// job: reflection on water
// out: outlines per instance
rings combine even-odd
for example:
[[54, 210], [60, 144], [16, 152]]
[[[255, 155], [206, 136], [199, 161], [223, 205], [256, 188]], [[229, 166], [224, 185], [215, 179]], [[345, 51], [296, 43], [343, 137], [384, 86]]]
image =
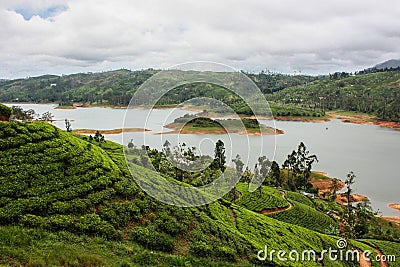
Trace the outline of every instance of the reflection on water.
[[[265, 153], [271, 160], [275, 159], [278, 163], [282, 163], [288, 154], [302, 141], [306, 144], [311, 153], [317, 154], [320, 162], [316, 163], [314, 169], [328, 172], [329, 176], [344, 180], [347, 174], [351, 169], [357, 175], [355, 187], [356, 193], [365, 194], [370, 198], [375, 209], [380, 209], [385, 215], [396, 216], [400, 215], [398, 211], [388, 208], [387, 203], [400, 203], [399, 191], [400, 183], [397, 169], [400, 147], [400, 131], [369, 125], [346, 124], [336, 120], [330, 122], [316, 123], [275, 121], [277, 128], [285, 131], [284, 135], [270, 136], [241, 136], [236, 134], [224, 135], [198, 135], [154, 134], [166, 130], [163, 125], [171, 122], [176, 118], [192, 112], [183, 110], [159, 109], [153, 111], [147, 121], [146, 128], [153, 131], [144, 133], [126, 133], [126, 140], [133, 139], [137, 146], [144, 144], [160, 149], [167, 138], [173, 145], [179, 142], [200, 148], [202, 153], [213, 154], [214, 145], [210, 141], [216, 142], [219, 138], [226, 144], [227, 158], [228, 163], [238, 154], [244, 154], [247, 150], [247, 140], [251, 151], [260, 151], [259, 145], [262, 138]], [[64, 119], [67, 118], [71, 120], [73, 129], [83, 128], [94, 129], [110, 129], [123, 128], [126, 109], [94, 108], [80, 108], [72, 110], [55, 110], [56, 105], [28, 104], [20, 104], [25, 109], [33, 108], [37, 113], [52, 112], [57, 120], [54, 124], [65, 130]], [[133, 120], [126, 123], [126, 127], [142, 127], [146, 121], [147, 110], [134, 109], [127, 112], [133, 112]], [[122, 144], [122, 134], [108, 135], [105, 138]], [[259, 155], [255, 152], [249, 155], [248, 164], [253, 167]], [[266, 125], [273, 126], [273, 121], [263, 121]], [[276, 139], [276, 152], [275, 149], [275, 137]]]

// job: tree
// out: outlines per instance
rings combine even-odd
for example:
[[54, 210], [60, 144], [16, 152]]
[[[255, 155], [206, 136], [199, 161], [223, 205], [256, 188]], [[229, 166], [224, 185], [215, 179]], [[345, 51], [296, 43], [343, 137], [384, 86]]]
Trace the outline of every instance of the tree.
[[299, 184], [297, 185], [302, 189], [307, 189], [311, 187], [309, 180], [311, 173], [312, 166], [314, 162], [318, 162], [318, 159], [316, 155], [309, 155], [310, 153], [307, 149], [307, 148], [303, 142], [301, 142], [298, 147], [298, 149], [296, 153], [296, 171], [302, 176]]
[[43, 113], [41, 117], [41, 120], [44, 121], [52, 121], [54, 117], [54, 115], [50, 112], [49, 111], [44, 113]]
[[28, 111], [23, 110], [23, 108], [19, 106], [12, 106], [12, 111], [11, 115], [10, 120], [24, 120], [22, 121], [32, 120], [35, 114], [35, 111], [32, 109], [26, 110]]
[[215, 147], [214, 154], [214, 167], [215, 169], [219, 169], [223, 172], [224, 172], [226, 167], [225, 168], [226, 158], [225, 153], [225, 149], [223, 141], [219, 140], [218, 140]]
[[341, 189], [341, 185], [339, 183], [339, 179], [335, 178], [332, 181], [331, 185], [329, 189], [330, 193], [330, 197], [331, 201], [335, 201], [335, 200], [337, 196], [337, 191]]
[[362, 201], [356, 205], [356, 209], [357, 217], [356, 216], [357, 221], [354, 229], [357, 236], [361, 236], [367, 233], [368, 231], [368, 223], [369, 219], [375, 215], [376, 215], [373, 210], [371, 204], [369, 200], [364, 200]]
[[270, 178], [270, 182], [272, 186], [281, 187], [282, 185], [282, 179], [281, 177], [279, 164], [275, 161], [274, 160], [271, 164], [271, 168], [269, 174]]
[[344, 230], [344, 233], [343, 233], [346, 238], [351, 239], [356, 237], [355, 228], [355, 216], [353, 208], [353, 204], [351, 195], [353, 191], [352, 186], [355, 182], [355, 174], [351, 171], [347, 174], [347, 178], [345, 182], [347, 189], [345, 193], [347, 204], [346, 209], [342, 217], [343, 226]]
[[[259, 172], [258, 164], [255, 164], [254, 171], [254, 179], [257, 180], [258, 180], [261, 175], [260, 170]], [[260, 186], [257, 188], [258, 190], [261, 198], [262, 194], [262, 186]]]
[[170, 143], [167, 139], [163, 145], [163, 151], [168, 158], [171, 154]]
[[295, 168], [296, 162], [296, 152], [293, 150], [291, 154], [288, 155], [286, 160], [284, 162], [282, 166], [283, 168], [287, 170], [287, 176], [288, 184], [292, 182], [292, 171], [293, 173]]
[[65, 121], [65, 125], [67, 133], [68, 132], [72, 132], [71, 124], [69, 120], [66, 118]]
[[231, 161], [235, 164], [235, 169], [238, 176], [238, 178], [242, 176], [243, 173], [244, 163], [243, 163], [239, 154], [237, 154], [235, 158]]
[[130, 148], [130, 149], [134, 148], [134, 145], [133, 140], [132, 138], [128, 144], [128, 148]]
[[93, 139], [99, 143], [104, 142], [104, 136], [97, 130], [93, 138]]
[[265, 157], [267, 156], [262, 156], [258, 158], [258, 164], [260, 169], [259, 170], [260, 176], [261, 176], [263, 180], [263, 184], [267, 184], [266, 185], [270, 182], [265, 178], [268, 176], [268, 173], [272, 163], [271, 162], [270, 160]]
[[244, 171], [241, 179], [240, 180], [241, 182], [246, 183], [250, 183], [251, 179], [252, 181], [253, 174], [249, 168], [248, 166], [247, 166]]

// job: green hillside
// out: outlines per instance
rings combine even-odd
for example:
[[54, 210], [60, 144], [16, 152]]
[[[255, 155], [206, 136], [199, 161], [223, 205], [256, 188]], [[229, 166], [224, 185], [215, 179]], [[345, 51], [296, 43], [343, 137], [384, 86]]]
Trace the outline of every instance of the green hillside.
[[270, 216], [273, 218], [293, 224], [302, 226], [306, 228], [320, 232], [325, 233], [329, 232], [333, 228], [337, 228], [338, 226], [337, 222], [329, 216], [321, 212], [316, 210], [313, 208], [293, 200], [291, 200], [293, 207], [289, 210], [278, 213], [271, 214]]
[[[260, 191], [247, 195], [235, 204], [222, 199], [211, 204], [196, 208], [182, 208], [163, 204], [151, 198], [136, 185], [127, 168], [121, 145], [106, 141], [97, 141], [87, 137], [65, 132], [47, 123], [41, 122], [28, 123], [0, 122], [0, 250], [0, 264], [18, 266], [100, 266], [243, 266], [263, 265], [282, 266], [321, 266], [322, 263], [310, 261], [299, 262], [272, 260], [260, 261], [256, 258], [257, 252], [267, 246], [272, 249], [296, 250], [313, 249], [320, 253], [324, 248], [335, 247], [339, 237], [325, 234], [300, 226], [299, 222], [288, 223], [248, 210], [264, 208], [284, 207], [287, 202], [276, 189], [263, 187], [263, 199], [252, 197]], [[129, 162], [134, 168], [134, 175], [142, 179], [151, 176], [163, 179], [159, 174]], [[357, 266], [355, 262], [331, 262], [325, 258], [323, 266]], [[316, 220], [327, 225], [321, 213], [306, 211]], [[354, 242], [352, 246], [374, 250], [367, 244]], [[304, 210], [313, 208], [295, 202], [293, 210], [299, 207]]]
[[248, 189], [248, 184], [240, 183], [237, 186], [237, 187], [242, 196], [235, 203], [246, 208], [246, 209], [251, 210], [256, 212], [260, 212], [264, 210], [270, 210], [278, 208], [285, 208], [289, 207], [289, 202], [283, 198], [280, 191], [276, 189], [264, 186], [262, 186], [262, 192], [254, 193], [249, 194]]
[[375, 115], [380, 119], [396, 121], [400, 120], [400, 71], [392, 71], [390, 72], [381, 72], [361, 75], [351, 76], [346, 75], [342, 76], [333, 76], [317, 80], [307, 84], [284, 89], [271, 96], [266, 96], [269, 100], [286, 105], [291, 105], [308, 109], [321, 111], [338, 110], [355, 111]]
[[[18, 99], [18, 101], [39, 102], [47, 102], [45, 101], [60, 102], [66, 104], [71, 104], [71, 101], [87, 103], [117, 105], [128, 105], [133, 94], [140, 85], [158, 71], [150, 69], [146, 70], [135, 71], [125, 70], [119, 70], [97, 73], [80, 73], [69, 75], [55, 76], [57, 75], [45, 75], [37, 77], [30, 77], [25, 79], [5, 80], [0, 80], [0, 102], [13, 101]], [[263, 93], [277, 91], [292, 86], [301, 85], [316, 79], [315, 77], [307, 76], [297, 76], [269, 73], [262, 73], [258, 74], [247, 74], [260, 88]], [[212, 86], [212, 90], [206, 86], [186, 85], [181, 88], [196, 87], [196, 90], [191, 90], [188, 95], [203, 96], [219, 96], [221, 92], [216, 86]], [[173, 93], [167, 95], [165, 102], [177, 104], [180, 99], [188, 94], [186, 90], [185, 93], [176, 98]], [[226, 96], [224, 91], [221, 95]]]

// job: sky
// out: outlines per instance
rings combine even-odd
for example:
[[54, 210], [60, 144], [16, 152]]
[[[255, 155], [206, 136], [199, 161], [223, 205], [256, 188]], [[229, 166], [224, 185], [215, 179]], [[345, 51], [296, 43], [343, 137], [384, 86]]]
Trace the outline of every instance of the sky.
[[400, 58], [400, 0], [333, 0], [329, 1], [311, 0], [112, 0], [0, 0], [0, 79], [21, 78], [46, 74], [67, 74], [79, 72], [93, 72], [124, 68], [133, 70], [150, 68], [163, 69], [180, 63], [196, 61], [210, 61], [225, 64], [240, 70], [255, 72], [266, 70], [291, 74], [324, 74], [340, 71], [351, 72], [369, 67], [387, 60]]

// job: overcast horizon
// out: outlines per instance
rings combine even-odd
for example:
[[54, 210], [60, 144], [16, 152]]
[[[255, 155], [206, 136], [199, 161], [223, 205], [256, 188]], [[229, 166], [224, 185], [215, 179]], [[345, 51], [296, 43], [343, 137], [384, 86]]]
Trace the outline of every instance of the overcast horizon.
[[125, 68], [135, 70], [151, 68], [164, 69], [177, 64], [194, 61], [210, 61], [225, 64], [244, 71], [255, 72], [266, 70], [288, 74], [302, 74], [319, 75], [340, 71], [353, 72], [367, 68], [390, 59], [400, 59], [400, 2], [396, 0], [378, 1], [326, 1], [310, 0], [300, 1], [288, 0], [274, 1], [240, 0], [200, 1], [159, 0], [139, 1], [119, 0], [115, 1], [75, 0], [3, 0], [0, 4], [0, 43], [0, 79], [24, 78], [48, 74], [60, 75], [82, 72], [98, 72]]

